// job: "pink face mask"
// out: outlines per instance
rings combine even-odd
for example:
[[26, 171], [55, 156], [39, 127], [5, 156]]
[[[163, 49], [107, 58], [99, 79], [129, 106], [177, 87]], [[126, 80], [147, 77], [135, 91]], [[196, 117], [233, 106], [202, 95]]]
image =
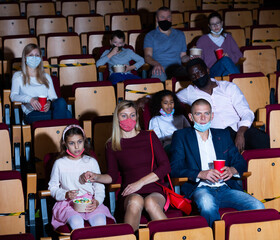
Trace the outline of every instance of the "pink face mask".
[[119, 122], [120, 128], [125, 131], [128, 132], [129, 132], [133, 130], [136, 124], [136, 120], [134, 120], [130, 118], [123, 120]]
[[73, 156], [71, 157], [76, 158], [82, 155], [85, 149], [84, 149], [77, 155], [72, 154], [69, 150], [68, 148], [66, 151], [70, 156]]

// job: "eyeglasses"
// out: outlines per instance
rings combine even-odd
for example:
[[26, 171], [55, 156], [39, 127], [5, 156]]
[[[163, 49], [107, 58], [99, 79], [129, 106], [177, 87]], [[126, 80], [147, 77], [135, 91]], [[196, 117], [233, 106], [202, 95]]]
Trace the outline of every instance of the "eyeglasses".
[[221, 24], [221, 22], [216, 22], [218, 23], [214, 23], [210, 24], [211, 27], [218, 26], [222, 25]]

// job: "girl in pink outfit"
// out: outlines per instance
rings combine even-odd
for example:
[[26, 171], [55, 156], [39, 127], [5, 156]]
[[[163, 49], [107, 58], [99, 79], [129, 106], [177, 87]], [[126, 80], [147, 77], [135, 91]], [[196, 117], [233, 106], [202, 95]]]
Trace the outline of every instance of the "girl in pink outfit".
[[[51, 174], [51, 177], [49, 183], [49, 189], [53, 198], [57, 201], [53, 207], [52, 224], [55, 229], [68, 223], [72, 229], [80, 228], [84, 228], [84, 220], [87, 220], [90, 224], [92, 226], [106, 225], [106, 217], [114, 219], [109, 210], [103, 203], [105, 196], [105, 189], [103, 184], [87, 182], [83, 183], [79, 181], [81, 174], [89, 170], [95, 173], [100, 174], [99, 166], [96, 160], [90, 156], [90, 148], [85, 140], [86, 140], [85, 134], [82, 128], [77, 125], [70, 125], [64, 129], [61, 141], [61, 149], [60, 158], [55, 161]], [[75, 211], [73, 207], [73, 200], [77, 198], [88, 198], [92, 200], [92, 202], [86, 209], [87, 212], [81, 213]]]

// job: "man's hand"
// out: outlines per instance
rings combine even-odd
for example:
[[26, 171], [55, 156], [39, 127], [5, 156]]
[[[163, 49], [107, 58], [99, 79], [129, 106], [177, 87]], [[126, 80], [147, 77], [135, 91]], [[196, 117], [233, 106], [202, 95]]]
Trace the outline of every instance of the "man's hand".
[[227, 180], [231, 179], [234, 174], [238, 173], [236, 169], [234, 167], [230, 167], [226, 166], [220, 169], [224, 171], [221, 175], [221, 178], [225, 181], [229, 181]]
[[121, 195], [124, 196], [126, 196], [135, 192], [136, 192], [143, 187], [143, 185], [141, 181], [136, 181], [138, 182], [135, 182], [131, 184], [128, 185], [124, 190]]
[[240, 153], [244, 150], [245, 146], [245, 139], [244, 134], [248, 128], [248, 127], [243, 126], [239, 128], [237, 132], [235, 140], [235, 144], [237, 148]]
[[159, 64], [154, 65], [152, 72], [153, 75], [160, 75], [165, 72], [165, 71], [162, 65], [158, 63]]
[[215, 169], [209, 169], [211, 170], [200, 171], [200, 172], [197, 177], [204, 180], [208, 180], [213, 183], [218, 182], [218, 181], [221, 177], [221, 175], [219, 171]]

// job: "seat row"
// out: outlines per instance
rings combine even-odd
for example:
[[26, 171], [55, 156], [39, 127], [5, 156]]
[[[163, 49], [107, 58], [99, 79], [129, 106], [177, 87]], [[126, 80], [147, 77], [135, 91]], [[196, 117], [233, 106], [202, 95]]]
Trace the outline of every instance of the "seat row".
[[[76, 83], [72, 85], [72, 90], [73, 96], [68, 98], [69, 109], [72, 109], [74, 121], [84, 121], [84, 128], [87, 130], [89, 138], [92, 139], [94, 145], [97, 144], [98, 152], [98, 156], [105, 160], [105, 155], [104, 146], [106, 141], [110, 136], [112, 118], [112, 114], [116, 105], [117, 99], [124, 99], [135, 101], [144, 96], [164, 89], [164, 88], [176, 91], [183, 87], [187, 87], [190, 82], [184, 81], [178, 81], [174, 78], [166, 81], [166, 86], [157, 79], [129, 80], [117, 84], [117, 97], [116, 99], [115, 90], [111, 83], [105, 81], [101, 82]], [[34, 124], [34, 126], [24, 125], [21, 126], [19, 104], [14, 103], [13, 109], [9, 100], [9, 94], [6, 90], [3, 104], [5, 122], [10, 125], [3, 130], [7, 129], [4, 142], [8, 143], [12, 142], [12, 148], [3, 144], [4, 149], [11, 149], [10, 153], [6, 152], [9, 156], [13, 155], [15, 168], [19, 169], [21, 155], [28, 163], [33, 153], [42, 161], [45, 154], [49, 152], [54, 152], [59, 150], [59, 136], [68, 121], [62, 121], [46, 122], [53, 125], [52, 132], [48, 127], [46, 130], [50, 144], [47, 144], [51, 149], [46, 148], [46, 139], [42, 141], [37, 140], [33, 134], [38, 124]], [[239, 86], [246, 98], [250, 107], [256, 114], [256, 119], [255, 126], [260, 127], [270, 135], [270, 144], [272, 148], [280, 147], [279, 128], [280, 109], [279, 104], [270, 104], [275, 102], [269, 86], [268, 78], [261, 73], [254, 73], [252, 74], [240, 74], [230, 75], [230, 80]], [[141, 124], [143, 129], [147, 129], [150, 118], [149, 112], [145, 107], [141, 112]], [[270, 86], [279, 93], [279, 72], [271, 75]], [[11, 160], [2, 163], [11, 167]], [[37, 149], [34, 144], [42, 144]], [[12, 137], [9, 141], [9, 129]], [[101, 128], [103, 122], [106, 129]], [[14, 117], [10, 121], [10, 115]], [[20, 154], [24, 147], [24, 153]], [[95, 129], [96, 125], [100, 128]], [[58, 125], [60, 129], [55, 128]], [[8, 155], [4, 156], [8, 159]], [[52, 144], [57, 141], [57, 144]], [[275, 83], [276, 77], [278, 79]]]
[[[279, 212], [280, 202], [278, 197], [280, 180], [277, 176], [278, 167], [280, 159], [279, 149], [261, 150], [250, 150], [243, 153], [244, 157], [248, 162], [249, 177], [247, 181], [247, 191], [254, 196], [265, 203], [266, 208], [276, 208], [278, 211], [270, 209], [262, 210], [238, 212], [228, 211], [222, 215], [222, 220], [215, 222], [214, 235], [216, 239], [236, 239], [234, 233], [229, 234], [229, 225], [232, 225], [227, 220], [233, 215], [232, 221], [236, 224], [238, 220], [243, 219], [240, 223], [246, 223], [255, 222], [252, 227], [250, 224], [244, 224], [239, 231], [238, 239], [261, 239], [264, 235], [255, 233], [260, 232], [266, 235], [267, 239], [278, 239], [278, 235], [272, 235], [277, 237], [273, 238], [267, 230], [267, 225], [271, 226], [277, 222], [259, 223], [260, 222], [279, 219]], [[33, 187], [28, 190], [33, 194], [27, 196], [30, 198], [29, 203], [26, 208], [24, 207], [23, 192], [20, 174], [16, 171], [0, 171], [0, 181], [2, 194], [0, 195], [2, 204], [0, 204], [1, 213], [7, 214], [1, 216], [0, 221], [6, 226], [8, 221], [7, 228], [1, 228], [0, 235], [21, 232], [25, 232], [26, 225], [23, 218], [17, 218], [28, 210], [27, 217], [34, 215], [34, 190], [36, 194], [36, 175], [32, 174], [28, 174], [29, 180], [29, 186], [33, 184]], [[174, 234], [178, 237], [189, 236], [187, 229], [205, 227], [209, 229], [204, 231], [203, 230], [205, 239], [213, 239], [212, 230], [208, 227], [205, 219], [197, 216], [176, 218], [148, 223], [147, 227], [155, 226], [159, 224], [158, 228], [164, 227], [165, 231], [180, 231], [176, 233], [174, 232], [169, 234]], [[172, 239], [171, 235], [163, 236], [159, 233], [157, 237], [153, 236], [159, 230], [143, 228], [139, 232], [140, 239], [149, 239], [149, 235], [155, 239]], [[41, 210], [44, 228], [48, 223], [48, 218], [43, 207]], [[41, 207], [43, 206], [47, 196], [47, 192], [43, 191], [38, 193], [41, 199]], [[87, 230], [83, 230], [79, 234], [85, 231], [89, 234], [93, 234], [98, 231], [98, 227], [94, 227]], [[35, 221], [28, 221], [28, 227], [31, 227], [31, 233], [36, 234], [33, 230], [35, 229]], [[194, 232], [190, 234], [190, 239], [197, 239], [199, 233]], [[18, 221], [17, 227], [11, 228], [11, 222]], [[112, 234], [116, 235], [108, 230], [113, 226], [118, 226], [116, 225], [102, 227]], [[76, 234], [68, 231], [64, 235]], [[262, 231], [255, 230], [262, 226]], [[245, 232], [249, 232], [252, 236], [246, 234]], [[107, 237], [109, 235], [103, 235], [102, 237]], [[279, 232], [276, 227], [275, 232]], [[168, 223], [163, 221], [172, 221]], [[271, 220], [270, 216], [274, 216]], [[180, 224], [181, 220], [184, 223]], [[196, 225], [199, 223], [203, 225]], [[98, 232], [99, 236], [94, 237], [101, 237]], [[275, 225], [278, 226], [279, 222]], [[264, 169], [267, 171], [264, 173]]]
[[97, 13], [103, 15], [112, 11], [125, 12], [132, 11], [130, 12], [140, 11], [143, 9], [147, 9], [154, 12], [160, 7], [165, 6], [169, 7], [173, 11], [181, 11], [179, 12], [191, 11], [200, 9], [205, 10], [216, 10], [234, 8], [241, 8], [256, 9], [263, 5], [263, 1], [233, 1], [235, 2], [229, 0], [221, 2], [217, 2], [213, 0], [191, 0], [187, 1], [177, 0], [157, 0], [153, 1], [143, 0], [140, 1], [136, 0], [100, 1], [92, 1], [94, 0], [87, 1], [66, 1], [46, 2], [39, 2], [26, 1], [19, 4], [17, 3], [2, 3], [1, 5], [0, 12], [2, 16], [18, 16], [23, 15], [29, 17], [29, 16], [54, 14], [66, 16], [74, 14], [82, 14]]

